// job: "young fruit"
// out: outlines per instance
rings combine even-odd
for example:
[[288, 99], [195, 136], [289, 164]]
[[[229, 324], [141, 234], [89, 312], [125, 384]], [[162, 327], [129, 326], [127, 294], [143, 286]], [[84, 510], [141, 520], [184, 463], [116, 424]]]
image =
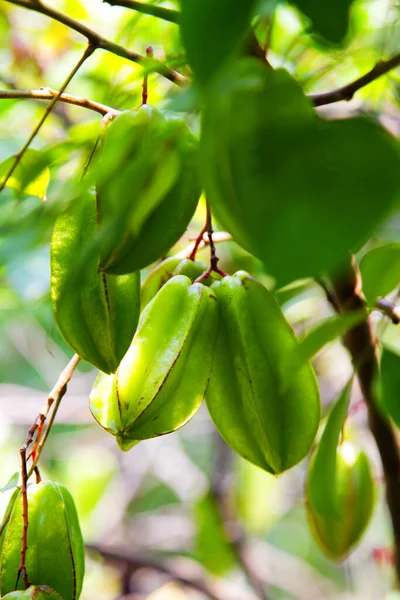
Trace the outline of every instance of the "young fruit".
[[174, 431], [182, 426], [196, 413], [203, 399], [209, 379], [218, 327], [218, 314], [214, 291], [198, 282], [194, 284], [184, 275], [174, 277], [164, 285], [142, 314], [139, 326], [128, 351], [114, 376], [98, 375], [90, 397], [90, 410], [100, 425], [115, 436], [122, 450], [128, 450], [140, 440], [154, 437]]
[[23, 591], [17, 591], [11, 592], [2, 597], [10, 600], [63, 600], [61, 596], [57, 592], [51, 588], [47, 586], [32, 586], [27, 589]]
[[[78, 600], [81, 592], [84, 574], [84, 546], [74, 502], [68, 490], [63, 486], [51, 481], [43, 481], [38, 484], [30, 484], [27, 489], [28, 505], [28, 530], [26, 558], [25, 564], [29, 580], [33, 585], [40, 586], [45, 585], [51, 587], [65, 600]], [[17, 589], [25, 589], [21, 575], [16, 586], [21, 554], [21, 538], [23, 530], [22, 501], [21, 492], [16, 492], [10, 500], [9, 510], [10, 516], [2, 531], [0, 538], [0, 592], [2, 596]], [[56, 600], [56, 596], [48, 598]]]
[[60, 332], [70, 347], [80, 356], [106, 373], [114, 373], [131, 342], [138, 322], [140, 306], [140, 277], [139, 273], [116, 277], [112, 277], [98, 271], [98, 253], [96, 247], [96, 203], [93, 196], [86, 194], [77, 199], [56, 221], [51, 244], [51, 294], [54, 316]]
[[320, 415], [320, 404], [318, 387], [315, 375], [310, 363], [306, 362], [294, 372], [288, 367], [286, 357], [297, 348], [298, 341], [274, 298], [263, 285], [244, 271], [239, 271], [233, 276], [228, 276], [210, 286], [216, 295], [220, 312], [220, 327], [206, 399], [210, 415], [223, 438], [238, 454], [270, 473], [277, 474], [295, 465], [309, 452], [317, 431]]
[[331, 558], [337, 560], [344, 557], [362, 536], [371, 518], [375, 499], [375, 487], [367, 456], [358, 448], [348, 441], [339, 442], [349, 403], [350, 385], [345, 389], [329, 416], [319, 444], [311, 460], [306, 486], [306, 505], [308, 518], [315, 538], [322, 550]]
[[97, 170], [97, 197], [102, 239], [100, 247], [100, 268], [107, 273], [118, 274], [129, 273], [143, 268], [165, 254], [181, 237], [194, 214], [201, 192], [198, 168], [198, 142], [183, 119], [172, 114], [159, 111], [151, 106], [144, 105], [133, 111], [125, 111], [115, 118], [106, 128], [104, 142]]

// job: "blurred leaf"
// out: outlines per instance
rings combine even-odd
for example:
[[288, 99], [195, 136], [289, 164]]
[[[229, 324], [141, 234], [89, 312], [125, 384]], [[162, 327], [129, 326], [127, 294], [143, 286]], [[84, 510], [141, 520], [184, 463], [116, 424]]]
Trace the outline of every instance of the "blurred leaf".
[[337, 43], [342, 42], [347, 32], [349, 24], [350, 10], [354, 0], [337, 0], [328, 4], [319, 0], [291, 0], [312, 22], [312, 29], [330, 42]]
[[19, 473], [17, 472], [15, 472], [11, 477], [6, 485], [0, 488], [0, 492], [3, 493], [17, 486], [19, 477]]
[[385, 348], [383, 348], [381, 359], [380, 382], [380, 404], [387, 415], [391, 417], [398, 427], [400, 427], [400, 356]]
[[216, 499], [212, 493], [208, 493], [199, 501], [195, 507], [196, 532], [194, 555], [205, 568], [210, 572], [218, 576], [222, 576], [235, 566], [235, 558], [220, 512]]
[[268, 271], [282, 285], [297, 279], [329, 272], [348, 260], [349, 251], [358, 250], [394, 206], [400, 189], [399, 173], [400, 165], [398, 149], [393, 138], [378, 124], [363, 118], [357, 118], [327, 122], [317, 118], [311, 105], [298, 84], [286, 71], [269, 69], [253, 59], [245, 59], [209, 98], [204, 112], [201, 148], [205, 188], [216, 216], [226, 230], [232, 234], [236, 241], [263, 261]]
[[242, 459], [238, 459], [238, 482], [236, 487], [237, 493], [237, 507], [238, 513], [246, 528], [251, 533], [257, 535], [265, 533], [268, 529], [276, 520], [281, 511], [282, 501], [282, 488], [280, 479], [268, 473], [249, 462]]
[[[7, 182], [7, 186], [16, 189], [20, 195], [24, 194], [39, 197], [41, 200], [45, 198], [47, 188], [50, 178], [50, 173], [45, 154], [37, 150], [32, 149], [28, 149], [25, 153], [16, 169]], [[11, 156], [0, 164], [0, 181], [6, 175], [15, 161], [15, 157]]]
[[180, 499], [175, 491], [171, 487], [164, 483], [159, 481], [153, 481], [148, 477], [146, 480], [144, 488], [142, 488], [129, 505], [128, 511], [131, 515], [135, 515], [139, 513], [151, 512], [166, 506], [176, 505], [181, 503]]
[[342, 314], [341, 315], [332, 317], [324, 321], [312, 330], [300, 341], [299, 345], [295, 350], [296, 357], [291, 357], [291, 360], [297, 360], [300, 366], [309, 360], [328, 343], [343, 335], [347, 331], [361, 322], [367, 319], [368, 313], [363, 310]]
[[188, 61], [196, 76], [198, 82], [203, 86], [209, 83], [217, 72], [233, 55], [244, 38], [249, 28], [251, 15], [256, 2], [255, 0], [242, 0], [233, 2], [229, 0], [184, 0], [180, 19], [182, 40], [186, 49]]
[[307, 495], [315, 510], [324, 515], [334, 518], [337, 514], [338, 508], [336, 495], [327, 493], [327, 490], [332, 490], [336, 476], [336, 456], [343, 424], [347, 415], [350, 399], [353, 378], [351, 378], [333, 407], [327, 419], [324, 430], [312, 460], [312, 467], [310, 469], [307, 486]]
[[392, 243], [380, 247], [374, 248], [367, 252], [360, 262], [360, 267], [363, 291], [370, 306], [374, 305], [378, 297], [387, 295], [399, 285], [400, 281], [400, 243]]
[[372, 515], [375, 499], [375, 487], [368, 459], [365, 453], [349, 442], [339, 440], [348, 409], [351, 385], [350, 381], [328, 417], [326, 425], [320, 441], [310, 463], [306, 486], [306, 505], [311, 527], [316, 540], [327, 555], [336, 560], [343, 558], [360, 538], [364, 532]]

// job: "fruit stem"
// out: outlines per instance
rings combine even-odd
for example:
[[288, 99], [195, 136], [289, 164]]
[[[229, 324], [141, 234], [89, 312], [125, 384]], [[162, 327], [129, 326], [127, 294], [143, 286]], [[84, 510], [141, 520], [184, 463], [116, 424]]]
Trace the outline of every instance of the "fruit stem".
[[[142, 89], [142, 105], [143, 105], [147, 104], [148, 94], [148, 75], [147, 72], [144, 76], [143, 80]], [[154, 54], [152, 46], [147, 46], [146, 49], [146, 56], [152, 58], [154, 57]]]
[[207, 214], [206, 212], [206, 222], [205, 226], [196, 241], [195, 246], [189, 258], [193, 260], [192, 255], [196, 253], [198, 246], [203, 238], [203, 234], [207, 232], [210, 248], [210, 265], [206, 271], [195, 280], [195, 282], [199, 283], [203, 281], [213, 272], [215, 272], [223, 277], [227, 276], [227, 273], [219, 269], [218, 265], [219, 259], [216, 254], [216, 250], [213, 238], [212, 217], [211, 210], [208, 200], [206, 203]]
[[23, 529], [21, 538], [22, 542], [21, 549], [21, 556], [15, 585], [15, 589], [17, 589], [20, 576], [22, 573], [25, 587], [29, 588], [30, 584], [25, 564], [26, 560], [26, 554], [28, 547], [27, 543], [28, 527], [29, 522], [28, 517], [27, 481], [26, 453], [28, 445], [33, 438], [33, 433], [31, 433], [32, 426], [28, 433], [28, 437], [24, 445], [20, 450], [21, 464], [21, 485], [22, 507]]

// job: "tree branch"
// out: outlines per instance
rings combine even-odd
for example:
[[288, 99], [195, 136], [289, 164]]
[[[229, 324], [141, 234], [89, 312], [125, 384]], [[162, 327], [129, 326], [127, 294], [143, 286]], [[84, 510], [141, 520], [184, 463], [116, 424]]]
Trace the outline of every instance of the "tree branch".
[[376, 302], [376, 308], [390, 319], [392, 323], [396, 325], [400, 323], [400, 307], [396, 305], [396, 303], [390, 301], [384, 298], [379, 298]]
[[144, 14], [150, 15], [169, 22], [177, 24], [179, 23], [180, 16], [180, 12], [176, 10], [158, 6], [151, 4], [147, 4], [133, 0], [102, 0], [106, 3], [112, 6], [118, 6], [128, 8]]
[[[24, 99], [47, 100], [52, 100], [59, 92], [53, 89], [45, 87], [42, 87], [36, 90], [0, 90], [0, 99]], [[62, 93], [57, 101], [86, 108], [101, 114], [103, 116], [108, 113], [118, 113], [119, 111], [107, 106], [94, 101], [79, 97], [64, 93]]]
[[222, 598], [215, 593], [213, 591], [206, 582], [198, 579], [192, 579], [180, 575], [175, 571], [169, 567], [161, 563], [151, 559], [115, 551], [101, 546], [93, 545], [85, 545], [88, 550], [100, 553], [107, 561], [128, 565], [135, 570], [144, 568], [153, 570], [164, 574], [174, 581], [191, 588], [205, 595], [211, 600], [222, 600]]
[[42, 117], [34, 129], [26, 142], [18, 153], [14, 155], [14, 161], [0, 185], [0, 192], [4, 189], [9, 179], [19, 164], [26, 151], [46, 120], [61, 95], [80, 68], [84, 63], [93, 53], [96, 49], [96, 45], [88, 41], [88, 45], [81, 57], [61, 86], [60, 90], [55, 94], [50, 102], [47, 106], [45, 111]]
[[380, 61], [368, 72], [354, 81], [344, 86], [331, 91], [308, 95], [315, 107], [321, 106], [341, 101], [348, 101], [352, 99], [355, 93], [359, 90], [400, 65], [400, 52], [386, 61]]
[[[381, 457], [386, 487], [386, 497], [391, 519], [394, 537], [395, 565], [398, 585], [400, 582], [400, 456], [395, 434], [390, 422], [381, 413], [378, 407], [376, 385], [376, 381], [379, 374], [379, 362], [377, 352], [377, 346], [369, 319], [347, 332], [342, 340], [349, 351], [353, 361], [368, 410], [369, 427], [374, 437]], [[341, 312], [351, 312], [366, 308], [366, 304], [361, 288], [361, 281], [356, 263], [354, 259], [344, 273], [333, 281], [333, 293], [336, 299], [333, 304]]]
[[[59, 405], [67, 390], [67, 385], [71, 378], [80, 360], [79, 356], [75, 354], [60, 375], [55, 385], [49, 394], [46, 405], [40, 412], [34, 423], [29, 430], [27, 441], [33, 441], [33, 434], [37, 431], [36, 441], [33, 452], [31, 454], [33, 461], [31, 466], [27, 475], [27, 480], [31, 476], [39, 460], [42, 451], [52, 426]], [[46, 430], [42, 439], [41, 436], [43, 426], [51, 408], [55, 402], [55, 407]]]
[[174, 83], [180, 86], [184, 86], [188, 80], [185, 77], [160, 61], [155, 59], [149, 59], [144, 56], [129, 50], [103, 37], [99, 34], [76, 20], [50, 7], [45, 5], [39, 0], [4, 0], [7, 2], [47, 16], [61, 23], [85, 37], [89, 42], [97, 47], [138, 64], [152, 71], [157, 72]]

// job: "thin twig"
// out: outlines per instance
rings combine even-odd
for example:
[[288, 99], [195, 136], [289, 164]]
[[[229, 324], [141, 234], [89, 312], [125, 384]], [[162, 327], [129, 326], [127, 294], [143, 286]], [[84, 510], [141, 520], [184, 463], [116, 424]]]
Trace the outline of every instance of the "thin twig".
[[41, 423], [43, 425], [53, 404], [55, 403], [55, 407], [46, 430], [42, 438], [38, 438], [38, 443], [35, 449], [35, 455], [32, 457], [33, 461], [28, 473], [28, 479], [32, 474], [36, 467], [55, 418], [56, 411], [61, 401], [67, 390], [67, 385], [71, 378], [80, 360], [79, 356], [75, 354], [60, 375], [55, 385], [48, 396], [47, 402], [40, 412], [31, 428], [35, 431], [39, 428]]
[[5, 177], [0, 186], [0, 192], [4, 189], [9, 179], [20, 162], [24, 154], [37, 134], [64, 90], [83, 64], [95, 50], [97, 47], [89, 43], [82, 56], [69, 74], [65, 81], [63, 83], [60, 89], [52, 99], [47, 106], [44, 114], [24, 145], [19, 152], [15, 155], [15, 159], [12, 165], [6, 174]]
[[85, 37], [89, 42], [97, 47], [138, 64], [152, 71], [157, 72], [175, 84], [183, 86], [188, 82], [185, 77], [162, 62], [154, 59], [151, 60], [133, 51], [127, 49], [107, 39], [83, 24], [69, 16], [51, 7], [45, 5], [39, 0], [4, 0], [7, 2], [31, 10], [49, 17], [56, 21], [61, 23]]
[[368, 72], [354, 81], [346, 85], [331, 91], [308, 95], [315, 107], [329, 104], [341, 101], [347, 101], [351, 100], [356, 92], [396, 67], [400, 66], [400, 52], [386, 61], [380, 61]]
[[[400, 582], [400, 455], [395, 433], [389, 420], [385, 418], [379, 409], [376, 382], [379, 372], [379, 363], [377, 351], [377, 343], [374, 337], [370, 319], [362, 322], [346, 333], [343, 339], [344, 343], [351, 355], [357, 374], [368, 411], [369, 427], [375, 439], [381, 459], [386, 487], [386, 498], [391, 519], [394, 539], [395, 559], [395, 565], [398, 585]], [[341, 312], [351, 312], [366, 308], [366, 302], [361, 290], [361, 280], [356, 262], [354, 258], [340, 277], [334, 278], [332, 288], [335, 299], [334, 306]]]
[[[176, 255], [177, 258], [190, 258], [193, 251], [193, 242], [196, 247], [196, 251], [202, 249], [211, 242], [208, 237], [207, 230], [199, 241], [198, 237]], [[232, 241], [232, 236], [227, 232], [213, 232], [213, 242], [216, 243]]]
[[[216, 250], [213, 238], [212, 218], [211, 209], [209, 202], [207, 200], [206, 205], [207, 214], [206, 212], [206, 224], [204, 229], [206, 229], [201, 231], [202, 238], [206, 230], [208, 237], [208, 242], [210, 246], [210, 265], [206, 271], [195, 280], [195, 282], [199, 283], [203, 281], [213, 272], [217, 273], [223, 277], [227, 276], [227, 273], [219, 269], [218, 265], [219, 259], [216, 254]], [[198, 245], [196, 246], [198, 238], [195, 243], [195, 247], [197, 251]], [[189, 258], [193, 255], [193, 251], [191, 255]]]
[[388, 300], [384, 298], [379, 298], [376, 302], [376, 308], [389, 318], [392, 322], [392, 323], [396, 325], [400, 323], [400, 307], [395, 303]]
[[30, 584], [26, 567], [26, 554], [28, 547], [27, 543], [28, 527], [29, 523], [28, 516], [27, 482], [28, 478], [27, 476], [26, 455], [27, 448], [32, 438], [30, 433], [28, 431], [28, 437], [24, 445], [20, 450], [21, 464], [21, 487], [22, 509], [23, 531], [22, 530], [21, 543], [20, 562], [15, 585], [15, 589], [17, 589], [20, 576], [22, 573], [25, 587], [29, 588]]
[[[144, 76], [143, 80], [142, 89], [142, 105], [143, 105], [147, 104], [148, 96], [148, 74], [147, 72]], [[147, 46], [146, 49], [146, 56], [153, 58], [154, 54], [152, 46]]]
[[[21, 466], [21, 486], [22, 508], [23, 530], [22, 534], [21, 555], [15, 587], [17, 588], [19, 579], [22, 574], [26, 589], [30, 586], [28, 575], [26, 568], [26, 553], [28, 549], [27, 539], [29, 522], [28, 515], [27, 482], [34, 471], [36, 475], [36, 484], [42, 480], [37, 465], [42, 450], [52, 425], [59, 404], [67, 389], [67, 384], [71, 378], [74, 371], [80, 360], [78, 354], [73, 357], [61, 374], [56, 384], [50, 393], [46, 404], [39, 413], [35, 420], [28, 430], [26, 439], [24, 445], [20, 448]], [[44, 423], [54, 401], [56, 405], [45, 433], [42, 439], [41, 438]], [[36, 440], [33, 449], [27, 459], [27, 451], [34, 440], [36, 434]], [[31, 457], [33, 461], [30, 469], [27, 473], [27, 461]]]
[[[52, 100], [60, 91], [45, 87], [41, 87], [36, 90], [0, 90], [0, 99], [24, 99], [47, 100]], [[103, 115], [115, 111], [117, 114], [119, 111], [107, 106], [94, 101], [79, 97], [64, 93], [61, 93], [57, 101], [89, 109]]]
[[102, 0], [112, 6], [118, 6], [128, 8], [144, 14], [150, 15], [169, 22], [178, 24], [180, 17], [180, 12], [176, 10], [158, 6], [151, 4], [147, 4], [133, 0]]
[[122, 563], [129, 564], [134, 570], [141, 569], [150, 569], [164, 574], [174, 581], [191, 588], [205, 595], [211, 600], [222, 600], [222, 598], [215, 593], [205, 581], [197, 579], [192, 579], [180, 575], [170, 567], [151, 559], [115, 551], [101, 546], [93, 545], [86, 545], [86, 548], [91, 551], [97, 552], [102, 555], [105, 559], [111, 562]]

